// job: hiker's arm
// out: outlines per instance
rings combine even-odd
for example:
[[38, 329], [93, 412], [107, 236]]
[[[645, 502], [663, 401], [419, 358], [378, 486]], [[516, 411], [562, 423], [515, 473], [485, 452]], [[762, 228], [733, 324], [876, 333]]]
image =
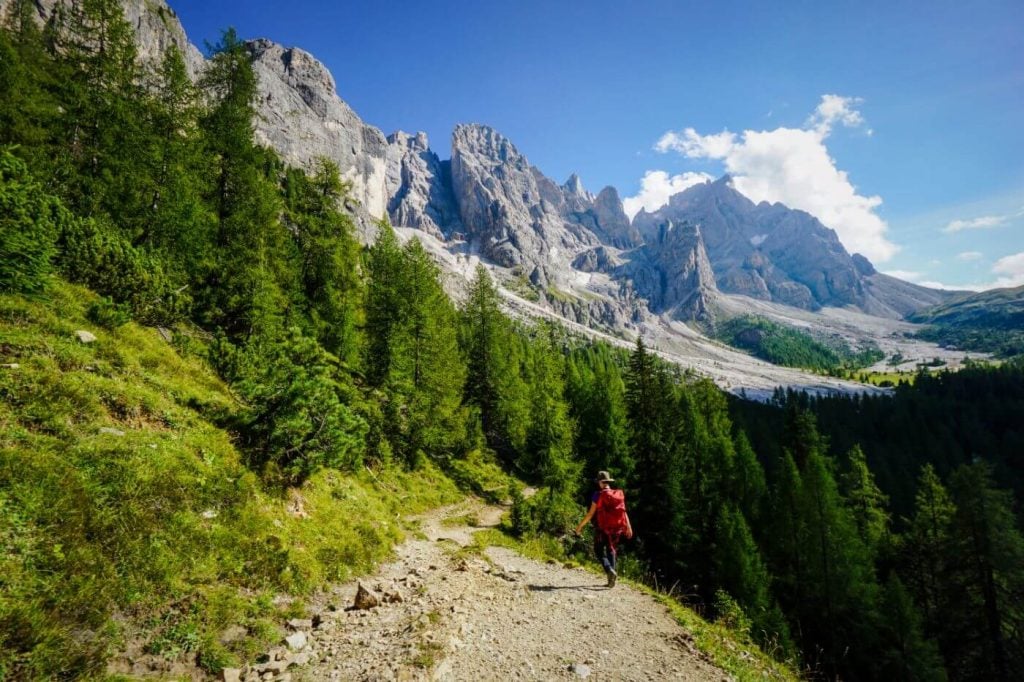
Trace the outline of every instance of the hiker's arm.
[[629, 517], [627, 512], [627, 514], [625, 514], [626, 530], [625, 532], [627, 539], [631, 539], [633, 536], [633, 531]]
[[590, 521], [596, 511], [597, 507], [597, 503], [592, 503], [585, 517], [575, 529], [574, 533], [578, 534], [581, 532], [582, 528], [586, 526]]

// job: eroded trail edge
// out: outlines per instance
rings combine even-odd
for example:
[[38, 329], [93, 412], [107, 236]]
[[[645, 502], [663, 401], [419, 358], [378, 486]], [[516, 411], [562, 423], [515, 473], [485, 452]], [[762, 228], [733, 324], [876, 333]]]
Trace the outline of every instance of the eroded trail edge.
[[320, 613], [306, 634], [304, 666], [289, 671], [295, 680], [477, 680], [485, 679], [722, 680], [729, 676], [709, 663], [661, 603], [623, 584], [609, 590], [603, 578], [585, 570], [528, 559], [504, 547], [488, 547], [480, 553], [465, 551], [477, 529], [497, 526], [505, 509], [470, 500], [417, 517], [422, 531], [398, 547], [395, 560], [360, 582], [380, 599], [380, 605], [365, 609], [352, 608], [358, 582], [340, 585], [318, 598], [313, 610]]

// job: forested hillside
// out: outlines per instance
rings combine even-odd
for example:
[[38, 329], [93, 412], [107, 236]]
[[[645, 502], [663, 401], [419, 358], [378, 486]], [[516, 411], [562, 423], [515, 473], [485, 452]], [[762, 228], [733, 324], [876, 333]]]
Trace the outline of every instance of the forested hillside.
[[[231, 29], [212, 50], [209, 68], [196, 85], [173, 48], [157, 69], [142, 64], [116, 0], [83, 0], [37, 28], [31, 2], [15, 3], [0, 40], [0, 559], [0, 677], [49, 679], [96, 675], [137, 626], [149, 654], [193, 658], [209, 673], [252, 654], [271, 633], [275, 590], [303, 594], [380, 560], [399, 533], [395, 516], [454, 497], [453, 481], [484, 495], [516, 494], [507, 472], [541, 487], [529, 501], [517, 497], [511, 520], [519, 535], [563, 534], [578, 521], [594, 470], [609, 469], [626, 489], [638, 538], [630, 549], [633, 577], [671, 587], [708, 617], [724, 617], [774, 656], [804, 666], [809, 676], [850, 679], [1009, 679], [1024, 674], [1022, 644], [1023, 545], [1015, 500], [998, 483], [1020, 482], [1020, 369], [971, 370], [962, 379], [920, 380], [888, 403], [789, 400], [781, 406], [735, 408], [712, 382], [660, 361], [639, 340], [631, 353], [572, 337], [558, 327], [512, 320], [502, 313], [498, 290], [481, 266], [459, 306], [446, 295], [439, 269], [416, 239], [402, 243], [385, 223], [372, 247], [361, 248], [343, 206], [347, 188], [326, 160], [311, 172], [288, 167], [253, 136], [255, 80], [247, 51]], [[250, 638], [223, 645], [219, 632], [241, 618]], [[301, 523], [304, 505], [328, 524], [315, 533]], [[969, 420], [959, 408], [985, 395], [1004, 395], [1006, 402], [977, 403]], [[894, 405], [902, 420], [872, 432]], [[297, 496], [291, 517], [271, 503]], [[909, 442], [926, 430], [933, 440]]]

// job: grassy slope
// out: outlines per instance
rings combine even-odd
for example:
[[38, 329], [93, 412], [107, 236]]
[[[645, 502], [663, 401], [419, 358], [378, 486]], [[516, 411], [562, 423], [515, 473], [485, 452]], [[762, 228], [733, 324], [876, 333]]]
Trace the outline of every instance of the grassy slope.
[[[103, 676], [111, 655], [132, 647], [154, 657], [197, 664], [211, 672], [253, 657], [281, 636], [278, 623], [303, 611], [302, 596], [327, 583], [371, 570], [403, 536], [400, 516], [456, 500], [460, 495], [452, 481], [431, 467], [415, 475], [389, 470], [351, 475], [322, 471], [298, 490], [273, 493], [245, 467], [227, 432], [216, 425], [240, 409], [230, 391], [200, 360], [178, 352], [155, 331], [132, 323], [111, 331], [87, 321], [85, 312], [96, 297], [86, 289], [57, 282], [44, 297], [0, 296], [0, 364], [17, 363], [17, 368], [0, 368], [0, 677], [43, 679]], [[793, 678], [787, 668], [771, 661], [738, 635], [669, 600], [669, 606], [713, 660], [740, 679]], [[473, 454], [451, 471], [460, 484], [486, 496], [508, 481], [482, 458]], [[498, 533], [481, 533], [479, 539], [511, 544], [527, 554], [568, 558], [551, 538], [522, 543]], [[249, 634], [227, 644], [220, 643], [221, 633], [238, 624]], [[74, 336], [77, 329], [91, 330], [99, 340], [85, 345]]]
[[[95, 295], [81, 288], [55, 282], [45, 297], [0, 296], [0, 364], [16, 363], [18, 368], [0, 368], [0, 678], [48, 678], [102, 675], [111, 653], [140, 640], [148, 654], [196, 662], [211, 672], [256, 653], [279, 636], [275, 625], [284, 615], [271, 596], [283, 593], [301, 596], [326, 582], [369, 570], [402, 538], [400, 515], [455, 500], [460, 496], [453, 483], [431, 468], [414, 476], [392, 471], [347, 475], [325, 470], [297, 491], [269, 492], [245, 466], [228, 433], [214, 425], [240, 408], [226, 386], [197, 359], [180, 355], [153, 330], [130, 324], [111, 331], [86, 321], [85, 312]], [[246, 627], [249, 635], [228, 645], [219, 644], [220, 633], [232, 624]], [[74, 335], [79, 328], [94, 332], [98, 341], [84, 345]], [[294, 513], [299, 498], [308, 517]], [[301, 599], [288, 608], [301, 612]]]

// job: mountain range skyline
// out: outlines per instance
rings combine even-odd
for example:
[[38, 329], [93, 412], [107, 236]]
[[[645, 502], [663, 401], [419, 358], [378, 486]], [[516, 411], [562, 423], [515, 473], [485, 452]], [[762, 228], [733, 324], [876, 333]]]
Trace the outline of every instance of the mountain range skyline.
[[731, 173], [746, 196], [806, 210], [837, 231], [849, 251], [865, 253], [883, 272], [928, 286], [974, 289], [1024, 284], [1024, 163], [1024, 108], [1021, 35], [1010, 27], [1024, 23], [1024, 9], [1016, 3], [989, 3], [971, 10], [945, 3], [928, 6], [927, 16], [914, 7], [866, 8], [848, 3], [821, 9], [787, 4], [769, 11], [730, 5], [713, 8], [654, 2], [638, 13], [601, 2], [587, 10], [523, 3], [513, 7], [393, 5], [356, 7], [309, 1], [279, 6], [260, 1], [244, 4], [184, 0], [172, 3], [194, 43], [215, 42], [220, 29], [233, 24], [244, 38], [264, 37], [311, 52], [334, 72], [341, 97], [366, 121], [386, 131], [426, 131], [443, 157], [448, 135], [457, 123], [484, 122], [506, 134], [548, 175], [562, 180], [575, 171], [589, 189], [613, 185], [634, 211], [691, 184]]

